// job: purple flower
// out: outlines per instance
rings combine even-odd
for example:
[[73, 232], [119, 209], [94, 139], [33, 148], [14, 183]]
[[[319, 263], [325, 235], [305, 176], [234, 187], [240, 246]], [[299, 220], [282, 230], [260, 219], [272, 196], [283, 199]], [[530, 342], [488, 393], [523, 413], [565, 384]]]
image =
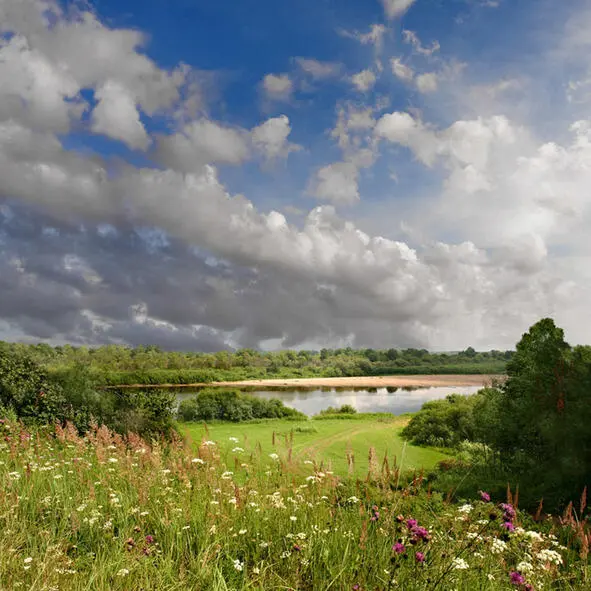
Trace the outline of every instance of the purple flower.
[[359, 591], [361, 588], [359, 584], [354, 584], [352, 588], [353, 591]]
[[504, 503], [500, 505], [501, 508], [504, 512], [504, 517], [506, 521], [513, 521], [513, 520], [516, 516], [516, 512], [514, 508], [511, 504]]
[[293, 549], [294, 551], [298, 551], [298, 553], [301, 549], [300, 545], [294, 544]]
[[490, 502], [491, 499], [490, 494], [484, 491], [480, 491], [480, 497], [482, 501], [486, 502]]
[[425, 557], [424, 553], [420, 552], [416, 552], [415, 554], [415, 558], [416, 562], [421, 563], [422, 563], [425, 561]]
[[512, 532], [515, 530], [514, 524], [509, 521], [506, 522], [502, 524], [503, 529], [504, 527], [507, 531]]
[[418, 525], [411, 530], [413, 535], [416, 539], [420, 539], [425, 541], [429, 540], [429, 533], [427, 529]]
[[145, 542], [148, 544], [152, 544], [154, 541], [154, 537], [151, 535], [146, 535], [145, 538]]
[[511, 584], [518, 586], [522, 585], [525, 583], [525, 579], [520, 573], [516, 571], [512, 571], [509, 576]]
[[406, 524], [409, 530], [417, 526], [417, 521], [414, 519], [408, 519], [406, 523]]
[[398, 542], [393, 546], [393, 551], [397, 554], [403, 554], [406, 550], [405, 546], [402, 543]]

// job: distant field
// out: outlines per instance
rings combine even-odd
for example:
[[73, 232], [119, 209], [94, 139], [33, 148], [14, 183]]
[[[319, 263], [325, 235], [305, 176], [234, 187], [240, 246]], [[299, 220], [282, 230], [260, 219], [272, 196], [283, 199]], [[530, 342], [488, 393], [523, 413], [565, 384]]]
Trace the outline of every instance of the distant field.
[[[438, 451], [408, 445], [400, 436], [400, 432], [409, 419], [405, 417], [381, 418], [358, 416], [354, 419], [311, 420], [299, 422], [280, 420], [258, 423], [227, 423], [208, 425], [209, 436], [202, 424], [183, 424], [180, 428], [197, 443], [204, 437], [216, 441], [225, 456], [227, 466], [234, 465], [234, 458], [246, 458], [255, 451], [258, 442], [264, 454], [276, 453], [286, 458], [290, 435], [293, 430], [292, 458], [301, 460], [324, 461], [324, 470], [331, 470], [343, 476], [348, 473], [347, 450], [352, 451], [355, 461], [355, 475], [360, 476], [367, 474], [369, 448], [374, 447], [380, 464], [387, 452], [390, 466], [395, 458], [402, 470], [431, 469], [437, 462], [450, 457]], [[244, 448], [244, 452], [231, 452], [236, 447]], [[230, 437], [239, 438], [239, 443], [231, 441]], [[275, 433], [275, 445], [273, 445], [273, 433]]]

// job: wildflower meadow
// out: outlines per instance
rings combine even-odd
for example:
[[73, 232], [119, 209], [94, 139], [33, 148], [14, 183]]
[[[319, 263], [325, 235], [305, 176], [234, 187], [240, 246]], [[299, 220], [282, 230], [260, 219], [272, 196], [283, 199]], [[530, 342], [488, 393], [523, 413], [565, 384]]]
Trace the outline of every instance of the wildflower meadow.
[[383, 462], [381, 470], [362, 479], [337, 477], [328, 466], [292, 461], [289, 446], [277, 444], [276, 453], [263, 452], [261, 446], [233, 437], [228, 443], [205, 438], [197, 442], [179, 439], [146, 442], [134, 434], [123, 437], [95, 424], [82, 438], [73, 426], [29, 429], [16, 422], [1, 422], [0, 475], [0, 588], [52, 591], [63, 589], [256, 590], [282, 589], [301, 590], [498, 590], [587, 589], [590, 585], [587, 560], [588, 534], [570, 506], [566, 516], [535, 519], [518, 511], [518, 498], [492, 499], [486, 491], [475, 491], [474, 497], [457, 504], [431, 492], [420, 475], [402, 477], [396, 467]]

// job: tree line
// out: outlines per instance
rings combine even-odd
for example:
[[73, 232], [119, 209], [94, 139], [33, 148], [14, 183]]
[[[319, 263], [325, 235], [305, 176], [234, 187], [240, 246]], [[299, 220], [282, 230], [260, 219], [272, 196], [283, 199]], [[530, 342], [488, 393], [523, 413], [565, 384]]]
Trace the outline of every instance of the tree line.
[[363, 376], [377, 375], [457, 373], [473, 373], [488, 374], [503, 373], [507, 362], [514, 352], [494, 350], [480, 353], [469, 347], [462, 352], [436, 353], [414, 348], [400, 349], [356, 349], [350, 348], [293, 351], [289, 350], [268, 352], [248, 349], [212, 353], [165, 351], [154, 345], [134, 347], [119, 345], [109, 345], [98, 347], [51, 346], [44, 343], [36, 344], [9, 343], [0, 341], [0, 352], [25, 355], [51, 373], [81, 365], [89, 368], [102, 383], [109, 385], [138, 384], [176, 384], [270, 378]]

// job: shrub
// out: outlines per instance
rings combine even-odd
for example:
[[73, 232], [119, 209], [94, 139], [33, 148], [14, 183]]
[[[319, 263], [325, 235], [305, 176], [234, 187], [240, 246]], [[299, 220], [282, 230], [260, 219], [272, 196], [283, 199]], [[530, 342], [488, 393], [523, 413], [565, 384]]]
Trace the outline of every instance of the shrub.
[[329, 407], [323, 410], [318, 414], [322, 415], [345, 414], [356, 414], [357, 410], [352, 406], [348, 404], [346, 404], [339, 407]]
[[216, 420], [236, 422], [242, 422], [255, 419], [276, 418], [305, 418], [305, 415], [294, 409], [284, 406], [280, 400], [276, 399], [269, 400], [243, 394], [237, 390], [219, 389], [203, 389], [195, 396], [180, 403], [177, 413], [179, 419], [186, 422], [197, 421], [209, 421]]
[[477, 403], [483, 395], [481, 390], [479, 393], [469, 396], [454, 394], [448, 396], [442, 400], [431, 401], [424, 404], [419, 412], [413, 416], [409, 423], [402, 431], [402, 435], [413, 443], [419, 445], [428, 445], [442, 447], [454, 447], [464, 440], [475, 441], [477, 434], [477, 429], [474, 417], [474, 409]]
[[93, 423], [103, 424], [120, 433], [135, 432], [143, 436], [151, 436], [160, 434], [169, 435], [173, 428], [173, 412], [175, 397], [173, 393], [162, 390], [153, 390], [146, 392], [139, 390], [116, 390], [102, 391], [97, 388], [97, 376], [80, 363], [68, 369], [53, 372], [50, 376], [26, 354], [0, 351], [0, 408], [5, 416], [11, 414], [25, 422], [42, 424], [72, 422], [80, 432], [86, 432]]

